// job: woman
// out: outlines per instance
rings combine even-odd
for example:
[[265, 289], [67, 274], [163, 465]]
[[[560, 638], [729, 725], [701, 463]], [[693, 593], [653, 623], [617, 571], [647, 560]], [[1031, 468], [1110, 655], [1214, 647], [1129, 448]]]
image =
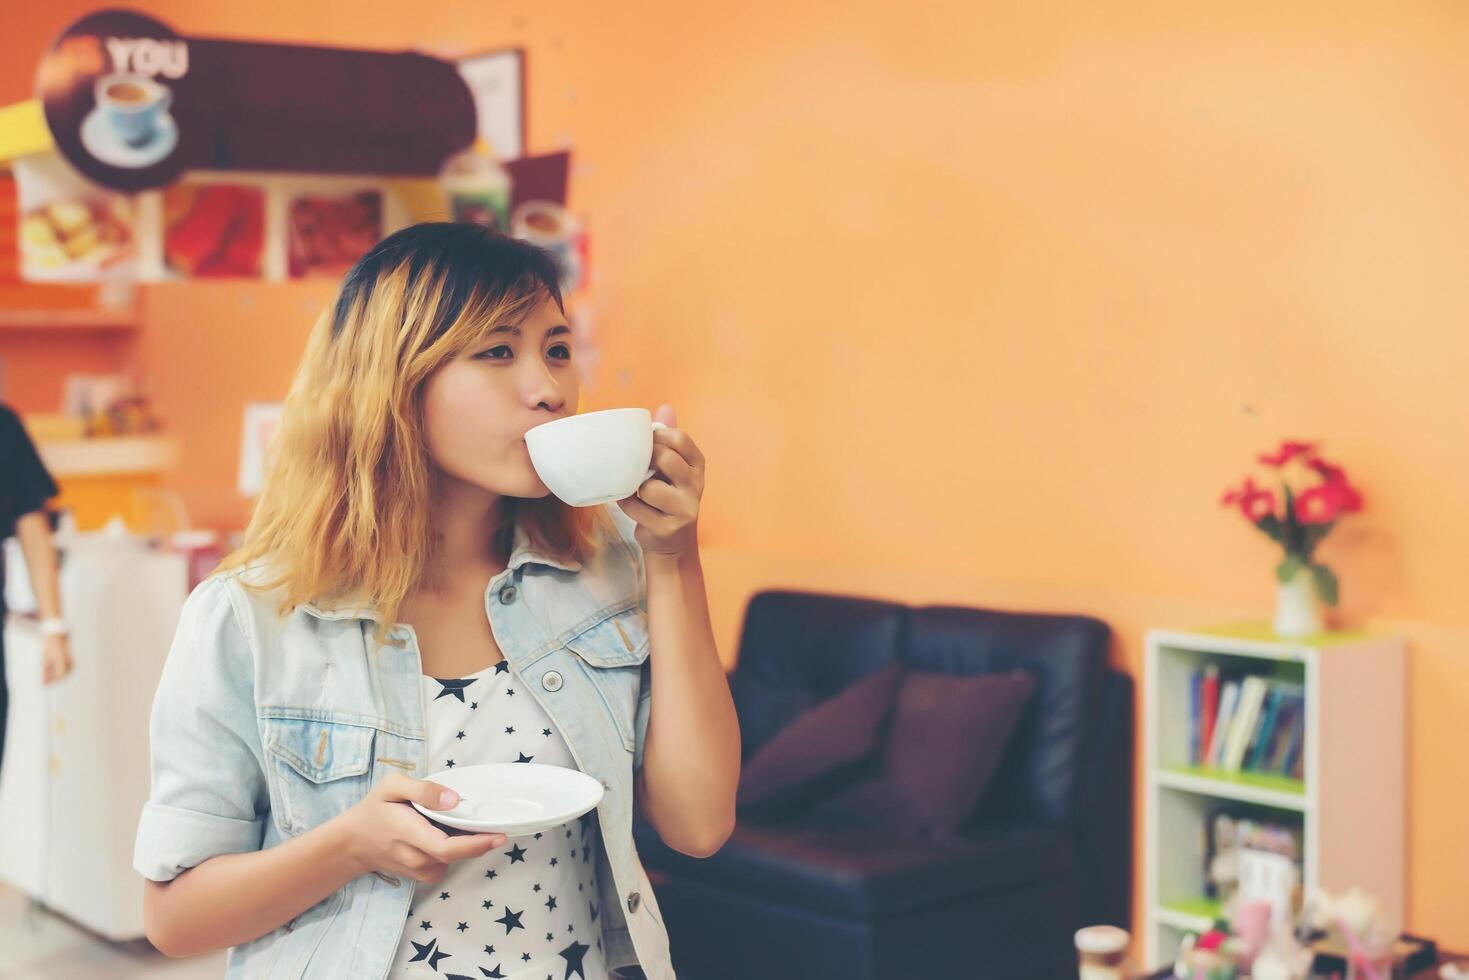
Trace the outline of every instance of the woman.
[[[332, 310], [317, 323], [287, 402], [275, 459], [241, 551], [189, 598], [157, 694], [152, 722], [153, 790], [139, 826], [135, 863], [146, 882], [147, 936], [171, 956], [232, 946], [229, 977], [607, 977], [637, 963], [652, 980], [673, 977], [662, 916], [631, 839], [634, 804], [672, 848], [702, 857], [718, 849], [730, 834], [739, 764], [739, 731], [710, 628], [695, 533], [705, 462], [691, 436], [673, 426], [656, 433], [653, 478], [616, 507], [572, 509], [551, 497], [531, 466], [523, 436], [529, 427], [574, 413], [580, 387], [551, 255], [476, 225], [420, 224], [386, 238], [348, 273]], [[457, 795], [418, 777], [460, 764], [519, 761], [577, 767], [603, 782], [606, 794], [593, 814], [533, 838], [446, 834], [407, 804], [448, 810]]]
[[[49, 685], [69, 675], [72, 666], [67, 624], [61, 614], [57, 559], [45, 506], [58, 490], [16, 413], [0, 404], [0, 542], [14, 535], [20, 543], [40, 615], [43, 640], [42, 682]], [[4, 668], [3, 629], [0, 629], [0, 762], [3, 754], [9, 697]], [[0, 560], [0, 627], [5, 622], [4, 565]]]

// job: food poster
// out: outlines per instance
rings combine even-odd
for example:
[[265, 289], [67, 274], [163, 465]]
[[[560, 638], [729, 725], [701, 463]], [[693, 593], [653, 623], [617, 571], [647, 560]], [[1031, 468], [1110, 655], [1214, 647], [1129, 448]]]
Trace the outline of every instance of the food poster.
[[165, 189], [163, 193], [163, 264], [169, 274], [191, 278], [259, 278], [264, 273], [266, 188], [239, 183], [183, 181]]
[[19, 158], [13, 164], [17, 178], [20, 264], [23, 278], [35, 281], [79, 282], [136, 275], [137, 243], [135, 208], [128, 196], [103, 189], [81, 177], [55, 153], [42, 153]]
[[384, 190], [378, 188], [349, 191], [300, 191], [289, 195], [286, 212], [288, 275], [293, 279], [317, 276], [340, 277], [363, 255], [386, 234]]

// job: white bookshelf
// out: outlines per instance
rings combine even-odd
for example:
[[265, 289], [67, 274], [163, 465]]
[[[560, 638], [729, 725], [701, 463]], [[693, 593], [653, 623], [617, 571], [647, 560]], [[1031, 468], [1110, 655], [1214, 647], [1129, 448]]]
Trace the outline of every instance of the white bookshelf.
[[[1144, 954], [1149, 968], [1170, 962], [1185, 932], [1207, 930], [1220, 909], [1204, 899], [1204, 825], [1208, 814], [1225, 802], [1239, 804], [1242, 810], [1302, 828], [1304, 885], [1339, 890], [1356, 885], [1378, 898], [1387, 912], [1401, 921], [1405, 891], [1405, 737], [1406, 649], [1401, 637], [1362, 633], [1328, 633], [1296, 640], [1276, 639], [1267, 625], [1246, 624], [1195, 631], [1151, 630], [1146, 639], [1144, 690], [1145, 793]], [[1305, 697], [1302, 780], [1258, 773], [1228, 774], [1189, 766], [1189, 687], [1192, 671], [1216, 662], [1222, 670], [1269, 675], [1303, 686]]]

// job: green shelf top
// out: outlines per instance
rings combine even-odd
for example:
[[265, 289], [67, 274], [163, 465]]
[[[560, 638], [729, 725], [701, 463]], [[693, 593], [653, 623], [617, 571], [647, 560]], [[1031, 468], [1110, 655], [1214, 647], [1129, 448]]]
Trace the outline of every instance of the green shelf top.
[[1268, 622], [1244, 622], [1212, 626], [1196, 631], [1204, 635], [1262, 643], [1281, 643], [1299, 646], [1324, 647], [1343, 645], [1373, 638], [1375, 634], [1367, 630], [1328, 631], [1299, 637], [1279, 637]]
[[1214, 920], [1222, 919], [1223, 915], [1222, 903], [1217, 899], [1196, 898], [1187, 900], [1163, 903], [1163, 908], [1179, 914]]
[[1305, 782], [1280, 774], [1245, 771], [1237, 772], [1204, 767], [1179, 766], [1167, 768], [1168, 772], [1200, 778], [1231, 785], [1249, 787], [1300, 796], [1305, 796]]

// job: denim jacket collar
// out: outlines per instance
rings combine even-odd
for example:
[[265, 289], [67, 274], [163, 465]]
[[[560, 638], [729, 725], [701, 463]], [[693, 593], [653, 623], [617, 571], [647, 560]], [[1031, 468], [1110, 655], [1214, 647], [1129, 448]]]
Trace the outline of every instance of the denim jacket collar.
[[[536, 548], [524, 527], [518, 521], [513, 529], [511, 554], [507, 564], [507, 570], [514, 573], [527, 564], [538, 564], [573, 573], [581, 571], [583, 565], [575, 559], [552, 555]], [[326, 620], [367, 620], [378, 622], [381, 618], [379, 613], [359, 596], [347, 596], [338, 599], [304, 603], [300, 606], [301, 610], [319, 619]]]
[[526, 563], [537, 563], [568, 572], [578, 572], [583, 568], [582, 563], [573, 558], [555, 556], [536, 549], [524, 527], [518, 521], [513, 529], [512, 549], [507, 566], [509, 570], [516, 571]]

